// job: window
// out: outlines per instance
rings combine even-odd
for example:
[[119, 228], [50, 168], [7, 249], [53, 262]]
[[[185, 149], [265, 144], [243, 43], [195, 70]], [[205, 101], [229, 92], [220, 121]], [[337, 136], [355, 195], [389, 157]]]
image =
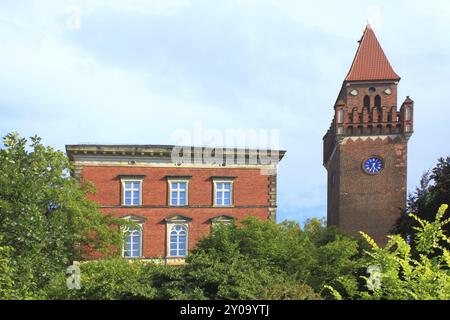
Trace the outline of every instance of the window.
[[187, 227], [183, 225], [175, 225], [170, 228], [169, 249], [169, 256], [174, 257], [185, 257], [187, 254], [187, 233], [188, 235]]
[[376, 95], [375, 98], [375, 107], [381, 107], [381, 97], [378, 95]]
[[406, 113], [405, 120], [407, 121], [411, 121], [412, 115], [411, 109], [410, 108], [406, 108]]
[[140, 206], [141, 204], [142, 184], [142, 180], [122, 180], [123, 196], [123, 205], [128, 206]]
[[189, 224], [192, 220], [192, 218], [180, 215], [175, 215], [165, 219], [166, 225], [166, 258], [184, 258], [188, 253], [188, 234], [189, 236], [188, 227]]
[[370, 108], [370, 98], [367, 94], [364, 98], [364, 107], [371, 109]]
[[337, 121], [339, 124], [343, 123], [344, 119], [344, 112], [342, 109], [338, 111], [337, 116]]
[[169, 205], [172, 206], [184, 206], [188, 205], [188, 181], [179, 181], [169, 180]]
[[233, 182], [231, 181], [214, 181], [215, 197], [214, 205], [217, 206], [232, 206], [232, 188]]
[[142, 227], [137, 228], [133, 229], [128, 228], [124, 229], [124, 233], [126, 234], [124, 244], [123, 252], [123, 256], [129, 258], [141, 257], [142, 255]]

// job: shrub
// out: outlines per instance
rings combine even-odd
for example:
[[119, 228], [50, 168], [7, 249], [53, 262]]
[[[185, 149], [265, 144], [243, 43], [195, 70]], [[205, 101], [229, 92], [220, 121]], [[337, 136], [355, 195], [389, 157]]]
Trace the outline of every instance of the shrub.
[[[418, 258], [414, 257], [411, 252], [411, 245], [398, 235], [389, 236], [389, 240], [385, 248], [381, 248], [367, 235], [362, 233], [365, 238], [372, 248], [366, 252], [368, 257], [367, 266], [371, 265], [379, 268], [381, 272], [379, 285], [367, 286], [358, 292], [355, 298], [366, 299], [383, 299], [406, 300], [412, 299], [417, 300], [442, 299], [446, 300], [450, 299], [450, 252], [441, 243], [450, 244], [450, 240], [442, 229], [450, 222], [450, 218], [443, 219], [447, 205], [442, 205], [439, 210], [434, 221], [430, 222], [419, 218], [414, 214], [409, 215], [418, 222], [420, 226], [415, 228], [416, 233], [415, 246]], [[338, 292], [331, 287], [330, 289], [336, 298], [341, 298]], [[366, 281], [371, 282], [371, 277], [363, 277]]]

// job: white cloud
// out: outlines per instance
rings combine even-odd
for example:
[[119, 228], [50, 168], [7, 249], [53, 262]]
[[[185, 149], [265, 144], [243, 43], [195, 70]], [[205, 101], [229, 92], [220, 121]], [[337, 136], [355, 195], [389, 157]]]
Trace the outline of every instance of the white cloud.
[[[322, 136], [328, 128], [332, 115], [332, 106], [343, 78], [349, 67], [365, 24], [369, 5], [376, 6], [375, 14], [383, 23], [375, 30], [394, 67], [403, 77], [400, 87], [400, 95], [410, 94], [416, 101], [416, 132], [411, 140], [409, 151], [410, 166], [409, 187], [416, 185], [420, 174], [448, 149], [446, 139], [450, 134], [446, 121], [450, 116], [445, 95], [448, 85], [450, 42], [444, 40], [450, 31], [450, 5], [445, 1], [348, 1], [344, 4], [329, 0], [320, 2], [264, 0], [256, 1], [36, 1], [1, 3], [0, 8], [0, 74], [0, 134], [16, 129], [25, 135], [39, 134], [50, 144], [61, 148], [66, 143], [89, 142], [138, 143], [171, 143], [171, 132], [181, 128], [191, 129], [197, 120], [210, 129], [245, 128], [280, 129], [280, 146], [289, 152], [280, 165], [279, 184], [279, 206], [285, 217], [325, 215], [325, 169], [321, 166]], [[80, 6], [80, 28], [68, 29], [69, 6]]]

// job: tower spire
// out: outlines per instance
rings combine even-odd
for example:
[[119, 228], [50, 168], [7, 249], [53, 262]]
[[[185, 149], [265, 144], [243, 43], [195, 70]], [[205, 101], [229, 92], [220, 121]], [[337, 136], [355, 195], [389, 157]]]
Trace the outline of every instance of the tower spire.
[[370, 24], [367, 24], [366, 28], [361, 39], [359, 41], [359, 46], [349, 72], [344, 81], [364, 81], [387, 80], [400, 80], [399, 75], [394, 71], [385, 54]]

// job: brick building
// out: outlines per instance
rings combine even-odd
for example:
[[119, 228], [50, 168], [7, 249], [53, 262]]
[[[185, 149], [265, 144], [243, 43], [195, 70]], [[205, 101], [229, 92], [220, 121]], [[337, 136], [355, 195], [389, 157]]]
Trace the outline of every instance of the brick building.
[[345, 232], [353, 234], [363, 231], [372, 236], [380, 244], [386, 243], [386, 237], [399, 217], [406, 204], [407, 154], [407, 143], [413, 131], [413, 102], [408, 96], [399, 109], [397, 107], [397, 86], [400, 80], [385, 55], [370, 25], [368, 25], [359, 43], [359, 47], [349, 72], [343, 83], [334, 108], [334, 116], [331, 126], [323, 139], [324, 151], [323, 161], [328, 173], [328, 224], [337, 226]]
[[[140, 145], [66, 145], [66, 152], [73, 163], [75, 176], [84, 181], [90, 181], [96, 186], [97, 194], [90, 197], [100, 205], [101, 210], [126, 219], [131, 219], [141, 226], [135, 230], [127, 230], [126, 241], [122, 255], [129, 258], [151, 259], [160, 258], [170, 264], [177, 264], [183, 262], [185, 257], [201, 237], [208, 234], [215, 223], [238, 221], [247, 216], [252, 216], [262, 219], [276, 218], [276, 171], [278, 162], [283, 158], [285, 151], [269, 151], [268, 155], [259, 150], [237, 149], [212, 149], [184, 147], [182, 152], [190, 151], [187, 161], [174, 160], [175, 146]], [[204, 161], [203, 154], [213, 155], [214, 161]], [[200, 161], [193, 156], [200, 154]], [[221, 150], [221, 155], [217, 157], [217, 150]]]

